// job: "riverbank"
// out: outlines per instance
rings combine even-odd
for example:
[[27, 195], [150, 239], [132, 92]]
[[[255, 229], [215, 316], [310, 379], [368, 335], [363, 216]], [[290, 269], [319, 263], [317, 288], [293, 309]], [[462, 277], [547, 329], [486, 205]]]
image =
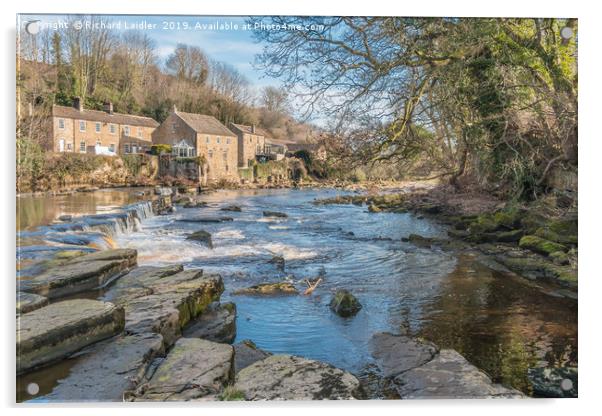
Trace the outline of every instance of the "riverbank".
[[415, 234], [408, 236], [406, 240], [422, 247], [436, 246], [452, 250], [475, 250], [485, 256], [491, 267], [517, 274], [531, 281], [542, 282], [556, 286], [555, 294], [576, 299], [578, 284], [578, 221], [576, 207], [559, 205], [558, 201], [541, 200], [531, 205], [520, 205], [509, 203], [481, 193], [459, 193], [446, 186], [406, 187], [400, 192], [372, 195], [364, 193], [314, 201], [316, 205], [329, 204], [352, 204], [367, 207], [368, 211], [375, 214], [383, 212], [398, 213], [409, 212], [441, 222], [450, 228], [447, 232], [448, 238], [430, 238]]
[[[47, 252], [52, 253], [44, 267], [64, 272], [86, 287], [90, 279], [77, 277], [83, 275], [90, 276], [91, 271], [82, 270], [83, 261], [74, 260], [87, 254], [80, 252], [71, 258], [57, 251], [86, 251], [93, 238], [98, 246], [93, 252], [107, 253], [108, 245], [101, 246], [102, 241], [97, 232], [110, 237], [119, 247], [136, 248], [138, 267], [132, 266], [130, 259], [124, 267], [134, 268], [129, 271], [119, 268], [118, 278], [102, 277], [104, 288], [68, 294], [69, 298], [84, 297], [119, 306], [119, 298], [127, 304], [133, 301], [130, 294], [138, 300], [134, 309], [125, 309], [124, 328], [131, 322], [142, 325], [138, 319], [148, 318], [145, 324], [165, 332], [171, 346], [156, 356], [156, 366], [173, 351], [181, 351], [213, 351], [217, 356], [226, 357], [213, 362], [220, 369], [231, 356], [228, 348], [184, 342], [181, 348], [175, 349], [180, 339], [203, 337], [219, 344], [232, 340], [234, 344], [233, 361], [255, 351], [259, 357], [267, 358], [263, 351], [279, 356], [304, 356], [305, 360], [287, 359], [286, 365], [298, 372], [309, 371], [313, 374], [329, 377], [333, 373], [341, 383], [334, 384], [341, 397], [400, 397], [396, 387], [384, 376], [378, 360], [374, 358], [375, 370], [365, 371], [370, 368], [372, 359], [365, 357], [364, 343], [370, 344], [372, 335], [398, 327], [398, 318], [409, 319], [410, 339], [420, 335], [414, 327], [417, 323], [405, 310], [432, 300], [428, 287], [440, 287], [439, 279], [447, 275], [457, 260], [435, 248], [411, 249], [412, 244], [401, 241], [402, 237], [418, 232], [432, 238], [440, 238], [441, 232], [426, 219], [420, 220], [419, 215], [382, 213], [378, 221], [374, 223], [374, 215], [355, 205], [323, 208], [310, 204], [313, 199], [339, 193], [334, 191], [280, 190], [247, 190], [243, 191], [223, 191], [202, 195], [187, 195], [195, 200], [195, 208], [184, 208], [185, 202], [178, 204], [176, 212], [161, 216], [148, 216], [147, 211], [131, 206], [124, 209], [125, 213], [117, 213], [75, 217], [67, 221], [61, 221], [25, 237], [37, 239], [39, 245], [48, 239], [61, 242], [61, 248], [55, 246]], [[177, 328], [178, 325], [165, 325], [155, 321], [154, 313], [164, 316], [161, 298], [172, 299], [174, 295], [154, 287], [157, 270], [178, 274], [178, 263], [183, 263], [185, 271], [203, 269], [203, 276], [220, 275], [224, 288], [217, 303], [191, 318], [185, 318], [189, 313], [178, 307], [178, 313], [186, 314], [177, 318], [172, 312], [167, 322], [179, 322], [180, 318], [188, 321], [180, 330], [183, 337], [169, 335], [175, 332], [163, 328]], [[139, 362], [128, 351], [140, 351], [137, 346], [156, 343], [153, 337], [130, 344], [133, 339], [122, 340], [118, 334], [116, 343], [107, 341], [105, 355], [92, 355], [90, 361], [82, 357], [102, 345], [88, 347], [85, 352], [20, 377], [20, 386], [55, 374], [57, 378], [70, 380], [63, 389], [52, 381], [42, 395], [56, 401], [58, 396], [49, 395], [56, 390], [66, 392], [69, 385], [82, 385], [74, 375], [79, 371], [91, 372], [101, 359], [122, 350], [132, 361]], [[310, 297], [299, 294], [274, 296], [234, 294], [238, 290], [251, 287], [262, 282], [285, 282], [303, 293], [305, 286], [304, 279], [315, 281], [316, 274], [324, 280]], [[329, 310], [330, 297], [341, 287], [347, 287], [364, 306], [356, 316], [341, 318]], [[151, 383], [152, 388], [128, 388], [128, 400], [152, 399], [161, 400], [175, 393], [165, 391], [162, 384]], [[241, 397], [239, 392], [230, 386], [238, 380], [227, 375], [225, 383], [219, 382], [223, 393], [210, 393], [195, 390], [177, 398], [190, 397], [216, 399], [220, 397]], [[187, 238], [200, 228], [210, 235], [212, 247], [208, 247], [206, 239], [196, 240]], [[444, 363], [450, 353], [446, 352], [431, 365], [416, 370], [417, 374], [427, 370], [439, 371], [438, 361]], [[485, 277], [483, 269], [475, 283], [481, 285], [502, 282], [499, 278]], [[269, 373], [272, 365], [283, 366], [282, 358], [277, 358], [255, 370]], [[428, 336], [446, 351], [458, 347], [436, 337]], [[442, 326], [432, 332], [436, 334], [446, 333], [446, 318], [443, 316], [435, 321]], [[259, 347], [249, 349], [241, 346], [246, 338], [252, 339]], [[461, 346], [462, 357], [468, 352], [469, 361], [475, 364], [475, 354]], [[186, 359], [177, 354], [168, 361], [186, 365]], [[261, 398], [264, 393], [247, 390], [248, 398]], [[355, 382], [344, 374], [349, 374], [357, 380], [365, 394], [358, 394]], [[465, 288], [467, 295], [473, 297], [483, 289]], [[322, 246], [331, 248], [323, 257], [314, 251]], [[501, 335], [499, 327], [487, 324], [487, 331]], [[29, 248], [21, 251], [34, 253], [38, 259], [41, 248]], [[50, 300], [50, 306], [64, 301], [61, 295]], [[394, 392], [393, 396], [382, 394], [384, 384]], [[109, 292], [115, 292], [119, 287], [123, 295], [106, 297]], [[445, 310], [447, 306], [433, 304], [433, 310]], [[458, 295], [457, 289], [442, 288], [435, 290], [452, 290], [450, 294]], [[466, 340], [477, 341], [474, 335], [465, 334]], [[236, 335], [232, 336], [232, 321], [236, 322]], [[42, 276], [65, 274], [45, 271]], [[531, 316], [538, 317], [537, 307], [531, 311]], [[419, 318], [421, 323], [432, 319], [427, 316]], [[390, 320], [393, 315], [393, 326], [382, 325]], [[200, 335], [202, 330], [210, 330], [211, 335]], [[475, 267], [467, 263], [462, 260], [462, 267]], [[468, 311], [463, 311], [467, 319], [472, 320]], [[241, 269], [257, 272], [241, 274]], [[482, 387], [483, 392], [498, 390]], [[265, 386], [269, 385], [270, 378], [264, 378]], [[151, 365], [149, 373], [159, 370]], [[503, 316], [493, 310], [491, 316]], [[337, 221], [342, 217], [347, 218], [342, 224]], [[284, 399], [288, 392], [278, 392]], [[70, 285], [59, 285], [62, 291]], [[282, 261], [274, 261], [275, 256], [280, 256]], [[414, 273], [422, 273], [417, 281]], [[228, 306], [232, 301], [237, 305], [233, 308]], [[324, 331], [332, 335], [324, 339]], [[523, 289], [520, 295], [532, 292]], [[405, 296], [410, 296], [407, 301], [400, 302]], [[120, 328], [120, 321], [117, 317], [116, 327]], [[461, 396], [461, 391], [457, 391], [453, 396]], [[463, 359], [456, 357], [459, 366]], [[504, 335], [515, 331], [504, 330]], [[459, 272], [460, 279], [467, 274]], [[516, 308], [517, 299], [511, 301]], [[558, 318], [547, 317], [550, 322]], [[219, 222], [209, 222], [217, 217]], [[254, 370], [250, 379], [256, 378]], [[374, 390], [374, 384], [382, 386]], [[341, 257], [332, 250], [340, 251]], [[463, 314], [455, 313], [456, 319]], [[110, 261], [106, 258], [95, 261]], [[406, 280], [398, 281], [395, 276]], [[472, 370], [465, 374], [475, 374]]]

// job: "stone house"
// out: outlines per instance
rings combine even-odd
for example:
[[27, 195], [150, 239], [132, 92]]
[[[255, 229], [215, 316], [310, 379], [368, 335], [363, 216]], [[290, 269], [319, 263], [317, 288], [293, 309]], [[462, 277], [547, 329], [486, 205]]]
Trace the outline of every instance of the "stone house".
[[237, 135], [238, 151], [238, 168], [246, 168], [250, 166], [251, 161], [256, 160], [257, 156], [265, 155], [266, 136], [266, 132], [254, 125], [249, 126], [240, 124], [230, 123], [229, 127]]
[[177, 158], [203, 157], [204, 162], [201, 166], [201, 175], [205, 181], [230, 180], [238, 180], [238, 144], [237, 135], [231, 131], [214, 117], [207, 115], [181, 112], [174, 106], [173, 111], [153, 133], [152, 138], [153, 144], [166, 144], [172, 146], [172, 155]]
[[72, 107], [53, 105], [52, 109], [50, 143], [54, 152], [72, 152], [106, 154], [110, 155], [136, 153], [143, 153], [150, 149], [152, 142], [152, 133], [159, 125], [153, 118], [118, 113], [114, 113], [112, 103], [105, 103], [105, 111], [85, 109], [80, 98], [75, 98]]

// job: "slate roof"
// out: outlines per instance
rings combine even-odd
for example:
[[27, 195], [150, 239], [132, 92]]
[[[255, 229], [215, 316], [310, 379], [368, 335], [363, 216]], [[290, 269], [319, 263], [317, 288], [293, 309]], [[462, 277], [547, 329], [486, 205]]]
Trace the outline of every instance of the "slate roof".
[[252, 134], [263, 136], [266, 138], [271, 138], [271, 134], [265, 130], [261, 128], [257, 127], [255, 129], [255, 133], [252, 132], [252, 126], [239, 124], [231, 123], [232, 126], [236, 129], [240, 131], [241, 133]]
[[176, 111], [176, 114], [187, 124], [198, 133], [236, 137], [236, 134], [231, 131], [214, 117], [213, 116]]
[[155, 120], [148, 117], [118, 113], [108, 114], [110, 113], [104, 111], [84, 109], [81, 111], [73, 107], [53, 105], [52, 110], [52, 116], [57, 117], [93, 121], [126, 125], [156, 128], [160, 124]]

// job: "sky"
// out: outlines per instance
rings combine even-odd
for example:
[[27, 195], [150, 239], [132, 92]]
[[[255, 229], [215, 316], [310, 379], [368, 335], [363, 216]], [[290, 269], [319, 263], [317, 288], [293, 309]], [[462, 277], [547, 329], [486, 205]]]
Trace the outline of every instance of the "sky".
[[[243, 74], [257, 89], [267, 85], [280, 85], [277, 80], [264, 77], [261, 72], [254, 69], [252, 64], [257, 53], [261, 52], [262, 47], [252, 39], [252, 32], [245, 23], [245, 17], [223, 16], [193, 16], [119, 15], [102, 15], [114, 25], [109, 29], [119, 33], [130, 31], [143, 32], [156, 41], [158, 56], [163, 64], [179, 42], [199, 47], [212, 59], [230, 64]], [[22, 14], [18, 17], [21, 25], [37, 20], [40, 29], [48, 28], [56, 31], [78, 30], [74, 22], [70, 22], [69, 15], [44, 15]], [[90, 15], [80, 15], [77, 20], [82, 26], [91, 24]]]

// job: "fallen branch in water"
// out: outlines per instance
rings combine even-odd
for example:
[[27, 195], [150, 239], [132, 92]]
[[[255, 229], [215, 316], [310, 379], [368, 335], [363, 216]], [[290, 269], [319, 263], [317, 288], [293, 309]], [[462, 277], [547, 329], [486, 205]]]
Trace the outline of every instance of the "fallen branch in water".
[[321, 283], [322, 279], [323, 278], [319, 278], [315, 283], [311, 284], [307, 279], [305, 280], [308, 286], [308, 288], [304, 291], [303, 295], [308, 295], [312, 293], [319, 284]]

